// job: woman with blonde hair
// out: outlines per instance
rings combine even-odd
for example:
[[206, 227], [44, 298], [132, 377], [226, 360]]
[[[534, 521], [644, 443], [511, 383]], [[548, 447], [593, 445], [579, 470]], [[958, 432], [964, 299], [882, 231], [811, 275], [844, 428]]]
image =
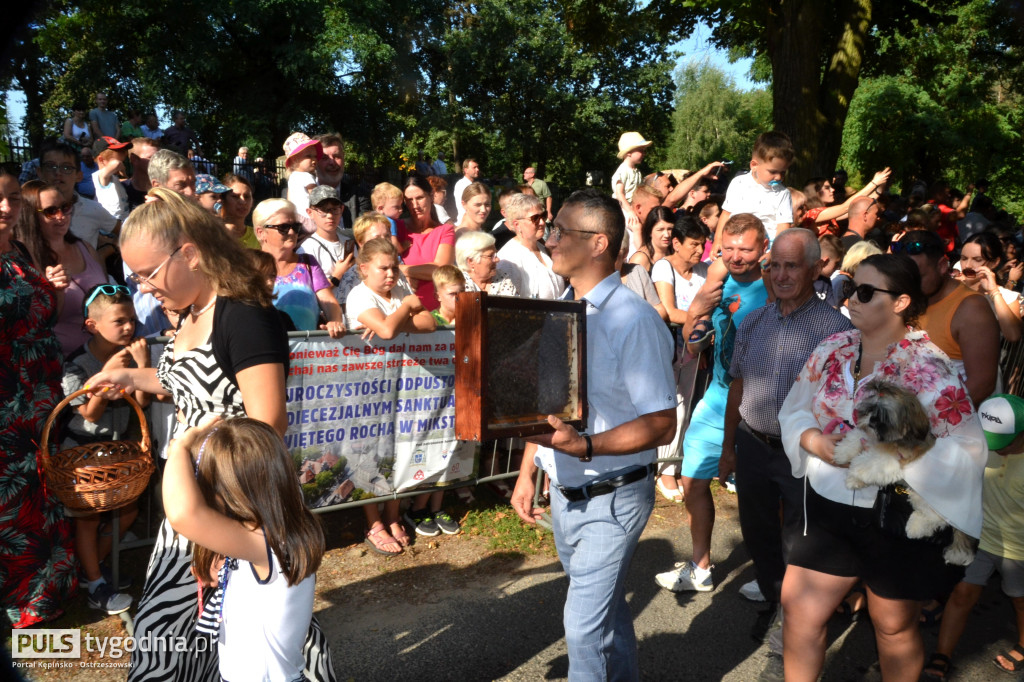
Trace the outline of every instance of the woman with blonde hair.
[[[239, 242], [229, 235], [218, 218], [182, 196], [164, 188], [154, 188], [147, 195], [153, 199], [132, 212], [121, 230], [120, 243], [122, 255], [140, 292], [153, 294], [168, 308], [181, 311], [181, 319], [155, 368], [120, 369], [96, 374], [86, 384], [99, 396], [114, 396], [136, 390], [171, 397], [178, 415], [174, 436], [181, 437], [188, 428], [203, 425], [213, 417], [248, 417], [265, 422], [282, 436], [286, 428], [285, 383], [288, 360], [288, 341], [279, 316], [272, 306], [272, 289]], [[190, 569], [192, 546], [165, 521], [160, 527], [147, 572], [147, 578], [135, 624], [136, 637], [179, 638], [190, 643], [185, 656], [165, 649], [132, 652], [131, 680], [218, 680], [216, 651], [196, 645], [197, 583]], [[309, 679], [330, 678], [330, 654], [315, 618], [307, 639], [306, 666]]]
[[860, 262], [870, 256], [883, 253], [881, 249], [873, 243], [867, 240], [855, 243], [844, 255], [840, 269], [834, 274], [831, 281], [835, 299], [841, 306], [846, 303], [843, 294], [845, 283], [852, 281]]
[[456, 227], [456, 238], [460, 237], [463, 231], [481, 231], [491, 211], [491, 196], [490, 189], [482, 183], [474, 182], [466, 187], [463, 192], [461, 200], [464, 211], [462, 219]]

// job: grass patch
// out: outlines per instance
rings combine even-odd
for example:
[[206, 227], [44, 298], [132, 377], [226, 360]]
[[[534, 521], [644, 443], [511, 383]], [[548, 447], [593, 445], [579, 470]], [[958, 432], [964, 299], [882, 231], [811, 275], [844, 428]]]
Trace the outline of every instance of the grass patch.
[[531, 525], [524, 523], [510, 506], [501, 505], [489, 508], [469, 510], [462, 527], [465, 534], [486, 538], [489, 549], [497, 551], [512, 551], [530, 555], [541, 554], [553, 557], [557, 555], [552, 533], [539, 525]]

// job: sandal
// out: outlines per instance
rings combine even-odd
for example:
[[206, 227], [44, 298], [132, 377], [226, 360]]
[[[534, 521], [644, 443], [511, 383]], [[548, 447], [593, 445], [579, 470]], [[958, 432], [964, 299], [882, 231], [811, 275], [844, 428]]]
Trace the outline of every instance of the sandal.
[[933, 627], [939, 625], [941, 621], [944, 608], [944, 604], [937, 600], [931, 600], [927, 606], [922, 608], [920, 619], [920, 623], [922, 627]]
[[[1002, 671], [1008, 674], [1013, 674], [1024, 670], [1024, 648], [1018, 643], [1013, 646], [1010, 650], [1000, 656], [1012, 666], [1008, 669], [1004, 664], [1000, 662], [999, 657], [993, 659], [994, 665]], [[1021, 659], [1014, 658], [1011, 654], [1015, 652], [1020, 655]]]
[[711, 320], [707, 319], [701, 319], [696, 322], [688, 339], [688, 343], [697, 344], [704, 340], [713, 330]]
[[949, 657], [940, 653], [934, 653], [930, 658], [928, 662], [923, 669], [921, 675], [921, 680], [929, 680], [942, 681], [947, 679], [953, 668]]
[[401, 521], [397, 521], [390, 524], [390, 533], [395, 540], [404, 548], [409, 546], [411, 542], [411, 538], [406, 531], [404, 526]]
[[[402, 553], [401, 544], [392, 537], [386, 528], [382, 524], [379, 528], [367, 530], [365, 542], [376, 553], [386, 556], [396, 556]], [[396, 551], [389, 551], [384, 548], [389, 545], [395, 545], [400, 548]]]

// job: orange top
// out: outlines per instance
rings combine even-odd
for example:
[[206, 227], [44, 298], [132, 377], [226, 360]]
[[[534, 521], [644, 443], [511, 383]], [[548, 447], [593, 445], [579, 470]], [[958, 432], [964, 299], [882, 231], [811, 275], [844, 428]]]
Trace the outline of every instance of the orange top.
[[963, 284], [958, 282], [956, 287], [941, 300], [930, 305], [927, 310], [919, 319], [919, 326], [926, 331], [931, 341], [948, 355], [951, 359], [958, 360], [962, 359], [961, 347], [953, 337], [951, 330], [952, 320], [962, 301], [971, 296], [977, 296], [981, 295]]

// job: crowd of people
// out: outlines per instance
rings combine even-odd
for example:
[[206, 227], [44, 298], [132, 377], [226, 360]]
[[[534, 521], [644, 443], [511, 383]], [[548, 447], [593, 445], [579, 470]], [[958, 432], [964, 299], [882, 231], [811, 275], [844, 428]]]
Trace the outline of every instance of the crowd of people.
[[[33, 179], [22, 183], [13, 167], [0, 168], [0, 274], [3, 284], [3, 392], [2, 530], [18, 541], [4, 546], [3, 607], [15, 628], [53, 620], [81, 584], [91, 607], [112, 615], [133, 606], [124, 585], [111, 585], [109, 520], [99, 515], [65, 515], [36, 477], [35, 448], [43, 422], [65, 393], [88, 389], [73, 405], [65, 445], [132, 437], [139, 427], [119, 395], [173, 410], [175, 445], [164, 449], [164, 521], [159, 530], [136, 618], [136, 636], [219, 637], [220, 654], [180, 657], [166, 651], [133, 652], [131, 679], [334, 679], [329, 645], [312, 611], [312, 580], [323, 553], [323, 533], [304, 508], [283, 442], [289, 330], [384, 338], [454, 326], [456, 294], [466, 290], [529, 298], [587, 300], [589, 424], [580, 433], [551, 416], [552, 435], [528, 439], [511, 503], [525, 522], [536, 521], [534, 475], [543, 468], [560, 559], [570, 580], [564, 619], [572, 679], [637, 679], [639, 663], [623, 581], [657, 493], [686, 506], [691, 555], [653, 578], [666, 590], [713, 591], [714, 478], [737, 492], [742, 534], [758, 575], [739, 594], [767, 605], [752, 630], [770, 644], [763, 679], [814, 680], [824, 664], [826, 622], [838, 612], [866, 610], [875, 626], [882, 674], [888, 680], [943, 677], [979, 586], [997, 569], [1024, 622], [1024, 499], [1020, 470], [1024, 401], [1001, 394], [1000, 343], [1022, 337], [1020, 234], [1009, 216], [996, 210], [983, 181], [962, 196], [941, 182], [892, 193], [888, 168], [856, 191], [841, 172], [792, 189], [784, 183], [795, 151], [786, 135], [772, 131], [757, 138], [748, 169], [726, 183], [727, 163], [715, 161], [696, 171], [640, 172], [650, 142], [634, 131], [622, 135], [610, 192], [578, 190], [555, 208], [551, 188], [527, 167], [519, 185], [495, 189], [480, 181], [480, 162], [466, 158], [449, 196], [443, 158], [420, 161], [401, 187], [382, 181], [359, 202], [345, 177], [342, 136], [293, 133], [282, 145], [289, 179], [281, 195], [254, 204], [254, 184], [243, 147], [230, 174], [209, 175], [181, 112], [163, 135], [134, 111], [123, 126], [99, 98], [87, 121], [77, 106], [60, 139], [43, 143]], [[902, 469], [901, 480], [951, 527], [982, 542], [970, 567], [948, 565], [937, 533], [921, 539], [880, 526], [876, 512], [885, 487], [847, 488], [847, 467], [835, 459], [836, 444], [868, 418], [864, 407], [884, 381], [918, 395], [934, 445]], [[403, 514], [398, 500], [366, 505], [366, 545], [379, 555], [397, 556], [419, 536], [458, 533], [460, 528], [437, 491], [416, 496]], [[938, 614], [948, 601], [939, 648], [926, 667], [919, 621], [925, 608]], [[1024, 639], [996, 663], [1006, 670], [1024, 669]], [[142, 336], [171, 336], [160, 357], [151, 358]], [[210, 588], [199, 616], [193, 602], [197, 584]], [[985, 470], [986, 444], [1004, 456]], [[1003, 432], [977, 415], [1000, 415]], [[89, 166], [93, 200], [81, 192]], [[122, 510], [123, 532], [134, 516]]]

